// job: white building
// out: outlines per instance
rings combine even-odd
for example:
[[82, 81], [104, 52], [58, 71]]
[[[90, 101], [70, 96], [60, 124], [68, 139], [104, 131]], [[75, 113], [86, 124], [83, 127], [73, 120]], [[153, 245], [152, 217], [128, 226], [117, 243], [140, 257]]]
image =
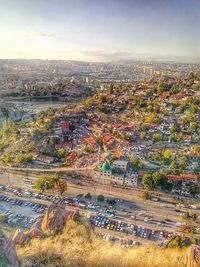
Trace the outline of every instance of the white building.
[[128, 161], [120, 160], [115, 160], [113, 163], [113, 168], [118, 168], [124, 171], [126, 171], [128, 168]]

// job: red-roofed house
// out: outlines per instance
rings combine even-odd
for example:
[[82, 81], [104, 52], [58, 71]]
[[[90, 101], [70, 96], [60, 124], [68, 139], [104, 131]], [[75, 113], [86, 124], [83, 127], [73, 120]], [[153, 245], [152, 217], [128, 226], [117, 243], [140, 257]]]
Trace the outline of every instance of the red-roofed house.
[[119, 129], [123, 127], [122, 124], [118, 123], [113, 123], [112, 126], [115, 130], [118, 129]]
[[104, 135], [103, 138], [104, 141], [108, 143], [109, 142], [115, 141], [114, 140], [114, 138], [112, 136], [108, 135]]
[[81, 141], [84, 142], [88, 143], [89, 144], [93, 144], [93, 146], [96, 142], [94, 138], [95, 137], [89, 136], [81, 138]]
[[71, 124], [69, 121], [61, 121], [60, 124], [60, 126], [63, 132], [64, 132], [68, 131]]
[[186, 196], [190, 196], [190, 184], [192, 183], [197, 185], [198, 187], [198, 176], [194, 174], [184, 173], [183, 174], [177, 175], [168, 175], [168, 179], [172, 184], [172, 193], [178, 194]]
[[190, 181], [196, 183], [197, 183], [198, 177], [198, 176], [194, 174], [190, 174], [184, 173], [185, 174], [175, 175], [168, 175], [168, 179], [174, 181]]
[[66, 150], [71, 150], [72, 148], [72, 143], [70, 142], [59, 142], [59, 143], [55, 145], [56, 149], [63, 148]]
[[38, 157], [37, 155], [37, 160], [38, 160], [45, 163], [53, 163], [55, 159], [53, 157], [44, 155], [39, 155]]
[[39, 156], [39, 153], [35, 151], [33, 151], [32, 154], [34, 160], [38, 158], [37, 157]]
[[192, 136], [191, 135], [187, 135], [183, 134], [182, 137], [184, 142], [190, 143], [192, 140]]
[[77, 157], [77, 153], [76, 152], [72, 152], [67, 158], [67, 161], [72, 161], [70, 162], [74, 161]]
[[66, 121], [61, 121], [60, 123], [60, 127], [66, 129], [68, 129], [70, 125], [70, 122]]

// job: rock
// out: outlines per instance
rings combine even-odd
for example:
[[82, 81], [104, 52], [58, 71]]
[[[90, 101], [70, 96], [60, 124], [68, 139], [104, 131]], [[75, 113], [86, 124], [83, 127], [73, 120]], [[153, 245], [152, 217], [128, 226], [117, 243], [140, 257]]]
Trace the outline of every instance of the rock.
[[69, 210], [65, 210], [65, 206], [59, 201], [56, 203], [51, 204], [47, 210], [42, 222], [42, 227], [41, 227], [43, 232], [56, 233], [61, 230], [62, 230], [65, 225], [66, 221], [70, 219], [75, 219], [80, 216], [78, 211]]
[[43, 218], [39, 218], [33, 225], [31, 229], [28, 231], [24, 232], [21, 230], [20, 229], [16, 230], [16, 231], [12, 239], [15, 245], [20, 244], [22, 244], [32, 238], [41, 237], [42, 237], [43, 233], [41, 227]]
[[43, 219], [44, 218], [39, 218], [33, 225], [30, 231], [29, 232], [29, 233], [31, 237], [31, 238], [38, 237], [42, 237], [43, 233], [41, 227]]
[[44, 218], [42, 222], [42, 228], [43, 232], [55, 233], [61, 230], [64, 226], [66, 222], [68, 216], [68, 212], [66, 211], [64, 206], [59, 203], [61, 202], [57, 202], [50, 205], [45, 214]]
[[8, 267], [18, 267], [19, 265], [19, 264], [18, 260], [15, 246], [12, 240], [8, 238], [4, 237], [6, 236], [1, 235], [0, 238], [0, 255], [5, 261], [5, 266]]
[[17, 229], [12, 239], [12, 241], [13, 241], [15, 245], [20, 244], [22, 244], [29, 239], [30, 239], [30, 235], [23, 232], [22, 230], [18, 229]]

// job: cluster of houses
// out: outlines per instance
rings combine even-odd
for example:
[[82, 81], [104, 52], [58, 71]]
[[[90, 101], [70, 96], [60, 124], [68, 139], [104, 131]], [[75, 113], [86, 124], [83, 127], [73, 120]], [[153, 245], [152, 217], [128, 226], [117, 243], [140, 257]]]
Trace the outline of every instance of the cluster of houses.
[[[84, 167], [93, 164], [97, 159], [97, 154], [93, 155], [86, 151], [85, 147], [89, 147], [89, 149], [96, 150], [98, 149], [98, 145], [96, 140], [93, 135], [90, 126], [90, 121], [87, 115], [84, 111], [78, 110], [71, 112], [63, 112], [63, 114], [59, 114], [59, 119], [53, 122], [53, 125], [49, 131], [48, 136], [42, 139], [38, 145], [36, 150], [37, 152], [33, 151], [33, 158], [35, 161], [47, 164], [52, 163], [59, 161], [59, 157], [57, 157], [57, 152], [61, 149], [67, 151], [64, 164], [76, 167]], [[44, 148], [49, 148], [49, 152], [45, 153], [41, 152], [46, 149]], [[42, 148], [42, 150], [39, 149]]]
[[98, 183], [104, 185], [109, 185], [118, 187], [135, 188], [137, 187], [138, 178], [138, 174], [133, 172], [130, 167], [129, 161], [123, 160], [118, 159], [113, 162], [112, 167], [110, 164], [108, 160], [105, 160], [100, 168], [95, 170], [95, 172], [93, 180]]
[[[138, 178], [142, 176], [147, 173], [146, 171], [134, 172], [131, 170], [130, 165], [128, 161], [118, 159], [113, 162], [112, 167], [108, 160], [106, 160], [102, 163], [101, 167], [95, 170], [93, 179], [96, 183], [104, 185], [108, 185], [118, 187], [129, 188], [129, 189], [133, 188], [137, 188], [138, 184]], [[183, 173], [179, 175], [168, 175], [168, 182], [172, 184], [172, 193], [184, 196], [192, 196], [191, 189], [191, 183], [195, 185], [196, 187], [200, 187], [200, 183], [198, 181], [198, 175], [189, 173]]]
[[168, 175], [168, 180], [172, 185], [172, 193], [177, 194], [184, 196], [191, 196], [191, 184], [192, 182], [195, 186], [200, 187], [200, 183], [198, 181], [198, 177], [196, 174], [182, 173], [184, 174], [176, 175]]
[[89, 120], [85, 112], [74, 112], [76, 113], [71, 113], [63, 115], [61, 119], [61, 120], [55, 123], [53, 129], [52, 127], [52, 132], [51, 137], [53, 137], [59, 142], [56, 142], [56, 149], [63, 148], [68, 151], [79, 149], [82, 143], [82, 141], [83, 137], [87, 136], [90, 132], [88, 129]]

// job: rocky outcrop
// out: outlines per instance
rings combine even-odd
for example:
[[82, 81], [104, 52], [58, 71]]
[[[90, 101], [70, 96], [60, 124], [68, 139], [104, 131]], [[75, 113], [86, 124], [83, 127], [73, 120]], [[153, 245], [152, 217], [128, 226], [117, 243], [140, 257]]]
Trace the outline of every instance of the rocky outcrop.
[[30, 231], [29, 232], [29, 233], [31, 237], [31, 238], [36, 237], [42, 237], [43, 233], [41, 227], [43, 219], [43, 217], [39, 218], [38, 219], [33, 225]]
[[39, 218], [35, 223], [30, 230], [25, 232], [19, 229], [17, 230], [16, 231], [12, 239], [15, 245], [22, 244], [23, 244], [27, 241], [32, 238], [41, 237], [42, 237], [43, 233], [41, 227], [43, 218]]
[[42, 228], [43, 232], [55, 233], [61, 230], [64, 226], [67, 220], [72, 219], [79, 217], [79, 213], [76, 211], [65, 210], [65, 206], [64, 206], [59, 202], [58, 202], [50, 205], [46, 212], [46, 213], [42, 222]]
[[15, 246], [12, 240], [5, 237], [6, 236], [1, 235], [0, 238], [0, 255], [3, 261], [5, 261], [5, 266], [10, 267], [18, 267], [19, 265], [16, 250]]
[[54, 204], [50, 205], [46, 212], [46, 213], [42, 222], [42, 229], [44, 232], [55, 233], [61, 230], [65, 224], [66, 222], [67, 216], [68, 214], [64, 207], [59, 203], [52, 203]]
[[44, 233], [47, 233], [54, 234], [62, 230], [67, 220], [72, 219], [74, 219], [80, 216], [79, 212], [70, 210], [65, 210], [65, 206], [63, 206], [59, 201], [56, 203], [54, 203], [50, 205], [45, 214], [43, 218], [42, 217], [38, 219], [29, 231], [24, 232], [21, 230], [17, 230], [14, 235], [12, 239], [15, 245], [26, 243], [25, 242], [32, 238], [38, 238], [42, 237]]
[[30, 236], [22, 231], [23, 230], [17, 229], [12, 239], [12, 241], [13, 241], [15, 245], [22, 244], [29, 239], [30, 239]]

